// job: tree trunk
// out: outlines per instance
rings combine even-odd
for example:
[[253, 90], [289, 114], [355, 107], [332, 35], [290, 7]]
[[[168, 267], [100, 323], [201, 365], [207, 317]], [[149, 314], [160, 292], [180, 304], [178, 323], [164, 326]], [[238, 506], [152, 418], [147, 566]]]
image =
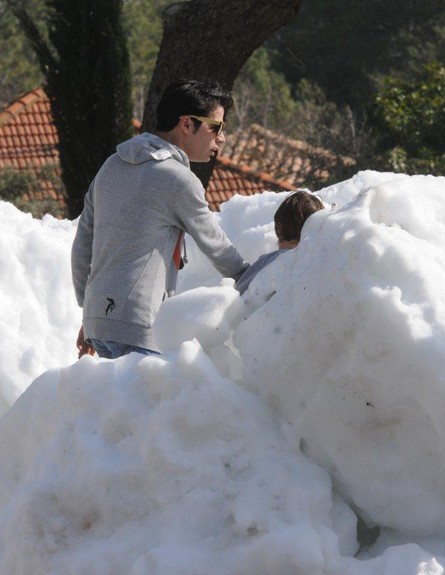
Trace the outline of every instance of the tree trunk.
[[48, 34], [42, 34], [28, 11], [19, 3], [7, 0], [19, 21], [38, 57], [40, 66], [45, 78], [45, 90], [50, 100], [53, 118], [58, 132], [60, 161], [67, 198], [68, 217], [74, 219], [81, 213], [85, 193], [102, 164], [115, 150], [116, 145], [133, 134], [131, 107], [130, 71], [125, 32], [122, 23], [122, 0], [76, 0], [45, 0], [46, 14], [45, 23]]
[[171, 5], [164, 11], [163, 36], [155, 70], [152, 78], [145, 107], [142, 128], [145, 132], [154, 130], [156, 107], [163, 89], [173, 80], [186, 77], [201, 80], [211, 79], [219, 81], [226, 89], [231, 89], [239, 72], [252, 53], [275, 31], [294, 19], [303, 0], [192, 0]]

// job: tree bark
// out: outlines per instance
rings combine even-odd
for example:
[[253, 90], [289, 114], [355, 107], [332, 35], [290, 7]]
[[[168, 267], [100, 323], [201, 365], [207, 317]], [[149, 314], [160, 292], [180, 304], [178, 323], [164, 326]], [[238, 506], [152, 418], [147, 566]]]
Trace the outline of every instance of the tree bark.
[[163, 90], [171, 81], [186, 77], [201, 80], [211, 79], [219, 81], [225, 89], [231, 89], [239, 72], [252, 53], [274, 32], [294, 19], [303, 0], [192, 0], [173, 4], [166, 9], [163, 16], [163, 36], [155, 69], [151, 82], [145, 107], [142, 125], [143, 131], [154, 131], [156, 107]]

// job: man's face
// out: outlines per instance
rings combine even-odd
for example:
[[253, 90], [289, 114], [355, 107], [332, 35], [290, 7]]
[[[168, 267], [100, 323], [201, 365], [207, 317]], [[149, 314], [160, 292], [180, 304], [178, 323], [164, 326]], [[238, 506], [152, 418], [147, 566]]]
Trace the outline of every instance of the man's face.
[[[218, 152], [220, 147], [225, 141], [224, 133], [217, 135], [217, 126], [203, 121], [196, 132], [191, 130], [184, 144], [184, 149], [191, 162], [207, 162]], [[216, 109], [209, 113], [207, 117], [219, 121], [223, 121], [224, 117], [224, 108], [219, 105]]]

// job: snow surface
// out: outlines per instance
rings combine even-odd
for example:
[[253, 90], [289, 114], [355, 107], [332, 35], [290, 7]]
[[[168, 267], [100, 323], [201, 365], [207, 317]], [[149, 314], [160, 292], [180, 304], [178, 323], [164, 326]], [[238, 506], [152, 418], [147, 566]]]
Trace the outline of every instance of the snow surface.
[[[113, 361], [88, 356], [76, 361], [75, 341], [81, 317], [71, 285], [69, 258], [76, 222], [33, 219], [6, 203], [0, 203], [0, 257], [1, 263], [0, 338], [0, 575], [443, 575], [445, 553], [445, 178], [366, 172], [318, 192], [327, 206], [306, 223], [300, 246], [279, 257], [256, 277], [242, 298], [233, 288], [233, 280], [222, 280], [188, 237], [188, 264], [180, 274], [179, 295], [163, 303], [154, 329], [163, 354], [160, 358], [132, 355]], [[265, 193], [256, 197], [236, 197], [222, 207], [220, 223], [249, 261], [276, 247], [272, 216], [286, 194]]]

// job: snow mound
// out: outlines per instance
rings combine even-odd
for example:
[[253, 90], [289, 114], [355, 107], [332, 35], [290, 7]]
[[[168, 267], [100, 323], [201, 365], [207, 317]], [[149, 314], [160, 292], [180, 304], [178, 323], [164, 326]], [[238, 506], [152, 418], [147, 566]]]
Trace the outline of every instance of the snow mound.
[[[323, 538], [333, 554], [339, 541], [332, 530], [331, 482], [327, 473], [303, 457], [291, 453], [283, 440], [276, 420], [256, 397], [221, 376], [196, 342], [185, 342], [177, 355], [163, 358], [142, 358], [135, 354], [110, 363], [86, 357], [68, 369], [48, 371], [32, 385], [0, 421], [0, 450], [3, 460], [13, 458], [15, 464], [1, 467], [0, 572], [43, 575], [68, 572], [72, 575], [88, 573], [173, 574], [283, 573], [287, 572], [322, 573], [324, 559], [319, 539]], [[349, 551], [356, 551], [353, 514], [337, 501], [342, 527], [350, 536]]]
[[0, 414], [5, 411], [37, 376], [48, 368], [65, 365], [76, 358], [74, 341], [81, 322], [81, 313], [75, 301], [71, 278], [69, 253], [75, 230], [75, 224], [67, 220], [60, 221], [48, 215], [41, 220], [33, 219], [31, 215], [22, 213], [11, 204], [0, 201], [0, 280], [2, 288], [0, 302]]
[[[302, 245], [286, 255], [292, 274], [277, 276], [274, 296], [255, 311], [239, 326], [235, 339], [242, 361], [244, 383], [271, 404], [290, 425], [288, 440], [331, 472], [345, 496], [368, 517], [378, 524], [421, 537], [445, 532], [445, 487], [442, 480], [445, 470], [445, 273], [445, 178], [400, 177], [364, 188], [354, 200], [339, 210], [320, 212], [308, 221]], [[259, 354], [257, 349], [267, 349], [268, 354]]]
[[[445, 178], [361, 172], [351, 179], [318, 192], [328, 208], [313, 215], [304, 227], [301, 245], [276, 259], [256, 277], [242, 298], [233, 289], [231, 280], [222, 280], [188, 238], [189, 263], [181, 274], [180, 295], [163, 303], [154, 330], [164, 354], [159, 357], [128, 356], [114, 361], [85, 357], [75, 362], [75, 340], [80, 320], [70, 279], [69, 254], [76, 223], [33, 219], [0, 202], [0, 234], [2, 274], [0, 373], [0, 457], [0, 575], [16, 575], [282, 575], [443, 575], [445, 562], [444, 422], [445, 402]], [[219, 216], [222, 226], [248, 260], [275, 248], [272, 215], [286, 194], [267, 193], [254, 197], [237, 197], [227, 203]]]

